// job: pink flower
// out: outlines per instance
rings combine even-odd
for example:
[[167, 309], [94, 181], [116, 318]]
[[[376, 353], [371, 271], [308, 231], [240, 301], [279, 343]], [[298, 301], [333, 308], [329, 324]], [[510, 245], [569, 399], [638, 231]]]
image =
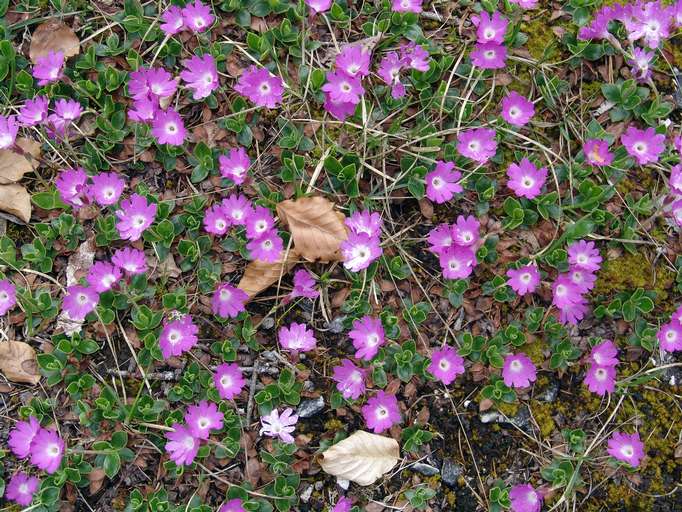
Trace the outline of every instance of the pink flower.
[[357, 400], [365, 391], [365, 379], [367, 371], [356, 366], [353, 362], [348, 359], [343, 359], [341, 365], [333, 367], [333, 380], [337, 382], [336, 387], [342, 394], [343, 398]]
[[81, 167], [76, 169], [61, 170], [55, 181], [55, 186], [59, 194], [60, 198], [63, 202], [72, 206], [78, 208], [84, 205], [84, 196], [87, 186], [88, 176]]
[[144, 273], [147, 269], [146, 260], [143, 251], [135, 249], [131, 247], [125, 247], [117, 250], [112, 257], [112, 262], [118, 267], [122, 269], [129, 275], [135, 275]]
[[16, 288], [14, 284], [6, 279], [2, 279], [4, 280], [0, 280], [0, 315], [4, 315], [15, 306], [16, 302]]
[[327, 83], [322, 86], [322, 90], [329, 94], [330, 99], [335, 102], [352, 103], [356, 104], [360, 102], [360, 98], [364, 93], [364, 89], [358, 77], [347, 75], [341, 71], [327, 72]]
[[409, 42], [400, 46], [400, 60], [405, 63], [409, 67], [418, 71], [425, 72], [429, 70], [430, 66], [430, 57], [428, 51], [421, 46], [413, 42]]
[[352, 502], [349, 498], [341, 497], [337, 502], [331, 512], [350, 512], [352, 506]]
[[15, 116], [8, 116], [8, 117], [0, 115], [0, 149], [7, 149], [14, 145], [18, 129]]
[[601, 366], [616, 366], [620, 361], [616, 358], [618, 351], [614, 343], [610, 340], [604, 340], [604, 341], [594, 346], [591, 351], [590, 360], [595, 364]]
[[294, 287], [290, 295], [290, 298], [303, 297], [314, 299], [320, 295], [319, 291], [315, 289], [316, 281], [306, 269], [298, 269], [294, 275], [293, 281]]
[[52, 132], [51, 135], [57, 135], [61, 137], [67, 136], [72, 123], [79, 119], [83, 110], [81, 104], [74, 100], [67, 100], [61, 99], [56, 101], [54, 111], [54, 113], [48, 116], [47, 120], [49, 125], [48, 131]]
[[400, 73], [406, 62], [401, 58], [397, 52], [393, 51], [385, 55], [380, 62], [377, 73], [382, 80], [388, 85], [392, 86], [392, 96], [395, 98], [401, 98], [405, 93], [404, 87], [400, 82]]
[[560, 274], [552, 285], [553, 295], [553, 303], [557, 308], [562, 309], [576, 304], [580, 302], [582, 298], [579, 290], [566, 274]]
[[499, 69], [504, 68], [506, 64], [507, 50], [505, 46], [492, 43], [477, 43], [474, 49], [469, 55], [473, 65], [482, 69]]
[[630, 43], [643, 38], [645, 43], [649, 48], [656, 49], [660, 45], [661, 41], [669, 36], [670, 32], [670, 27], [672, 19], [667, 7], [656, 1], [652, 2], [632, 4], [627, 15], [622, 20], [628, 33], [628, 38]]
[[38, 79], [38, 86], [44, 86], [57, 81], [63, 77], [64, 55], [63, 51], [52, 52], [54, 51], [49, 51], [47, 55], [38, 58], [32, 72], [33, 76]]
[[431, 362], [427, 369], [432, 374], [445, 385], [451, 384], [457, 376], [463, 374], [465, 370], [464, 365], [464, 359], [457, 353], [455, 349], [449, 346], [444, 346], [440, 349], [433, 352], [431, 358]]
[[115, 204], [118, 201], [125, 186], [125, 181], [115, 172], [95, 174], [91, 178], [91, 184], [87, 188], [88, 195], [92, 197], [101, 206], [107, 206]]
[[536, 379], [536, 368], [532, 361], [522, 352], [517, 354], [510, 354], [505, 357], [502, 374], [505, 385], [512, 387], [521, 388], [529, 387]]
[[617, 8], [612, 6], [604, 6], [596, 12], [592, 21], [587, 25], [580, 28], [578, 32], [578, 37], [580, 40], [599, 39], [607, 39], [611, 37], [608, 28], [609, 23], [619, 17]]
[[449, 201], [455, 194], [464, 191], [460, 184], [461, 174], [459, 171], [453, 171], [455, 164], [452, 162], [446, 162], [437, 160], [435, 169], [425, 176], [426, 186], [426, 194], [429, 199], [439, 204]]
[[325, 101], [323, 106], [325, 110], [335, 118], [343, 122], [347, 117], [352, 116], [355, 112], [357, 104], [349, 102], [335, 102], [328, 93], [324, 93]]
[[66, 288], [66, 295], [63, 300], [63, 309], [71, 320], [84, 320], [87, 315], [95, 309], [99, 301], [99, 294], [93, 288], [77, 285], [73, 285]]
[[405, 13], [407, 12], [418, 13], [422, 13], [422, 0], [392, 0], [392, 10], [395, 12]]
[[226, 502], [219, 508], [218, 512], [246, 512], [242, 505], [242, 500], [237, 498], [235, 499], [231, 499]]
[[178, 83], [168, 71], [161, 67], [142, 70], [143, 76], [147, 86], [147, 90], [153, 99], [167, 98], [173, 95], [177, 89]]
[[625, 147], [629, 155], [633, 157], [639, 165], [644, 165], [658, 162], [660, 154], [665, 150], [665, 136], [662, 134], [657, 134], [653, 128], [648, 128], [641, 130], [631, 125], [621, 137], [621, 142]]
[[480, 230], [480, 224], [476, 217], [470, 216], [465, 217], [461, 215], [459, 215], [452, 227], [453, 242], [457, 245], [464, 247], [470, 247], [475, 245], [480, 239], [479, 228]]
[[145, 123], [155, 119], [157, 115], [160, 111], [157, 99], [152, 99], [149, 97], [145, 97], [133, 100], [133, 108], [128, 110], [128, 116], [132, 121]]
[[567, 274], [571, 281], [578, 289], [579, 293], [583, 294], [587, 293], [593, 289], [596, 281], [596, 275], [588, 270], [584, 270], [576, 266], [570, 266]]
[[8, 445], [15, 456], [21, 459], [26, 458], [30, 453], [30, 449], [31, 443], [36, 434], [40, 431], [41, 426], [38, 420], [31, 415], [27, 421], [19, 421], [14, 428], [9, 432]]
[[480, 15], [475, 15], [471, 16], [471, 21], [477, 28], [477, 41], [480, 43], [488, 43], [503, 44], [508, 22], [506, 18], [502, 16], [500, 12], [494, 11], [492, 16], [485, 11], [481, 11]]
[[305, 2], [311, 10], [313, 15], [322, 12], [326, 12], [330, 8], [332, 4], [332, 0], [305, 0]]
[[32, 439], [30, 447], [30, 462], [35, 466], [51, 474], [57, 471], [60, 467], [64, 452], [65, 447], [64, 442], [57, 433], [51, 430], [41, 428]]
[[184, 25], [191, 30], [196, 33], [204, 32], [206, 30], [212, 25], [215, 19], [211, 12], [211, 7], [204, 5], [200, 0], [196, 0], [193, 4], [188, 3], [182, 10]]
[[635, 47], [633, 50], [633, 58], [626, 61], [632, 67], [630, 69], [632, 76], [640, 82], [646, 82], [651, 77], [652, 73], [651, 65], [656, 53], [654, 51], [648, 52], [642, 49]]
[[171, 5], [164, 12], [161, 17], [163, 23], [159, 26], [166, 36], [174, 35], [180, 32], [184, 28], [184, 21], [181, 8], [179, 6]]
[[509, 497], [511, 501], [511, 508], [512, 512], [540, 512], [543, 500], [541, 495], [535, 491], [531, 485], [527, 484], [519, 484], [512, 487], [509, 493]]
[[217, 204], [206, 210], [203, 221], [205, 231], [218, 235], [224, 235], [229, 229], [231, 222], [226, 213], [225, 210], [221, 204]]
[[644, 449], [644, 445], [641, 441], [638, 433], [629, 434], [621, 432], [614, 432], [608, 442], [608, 446], [607, 450], [608, 454], [620, 461], [624, 462], [633, 467], [638, 467], [642, 459], [645, 455]]
[[366, 405], [362, 406], [362, 413], [368, 428], [372, 429], [375, 433], [381, 433], [400, 423], [402, 418], [395, 395], [386, 394], [384, 391], [378, 391], [377, 394], [368, 400]]
[[671, 173], [668, 184], [672, 192], [679, 195], [682, 195], [682, 164], [677, 164], [671, 168]]
[[355, 358], [359, 359], [370, 360], [375, 357], [379, 349], [385, 342], [385, 335], [382, 323], [380, 319], [369, 316], [365, 316], [360, 319], [354, 320], [352, 325], [353, 329], [348, 333], [356, 350]]
[[118, 218], [116, 226], [121, 238], [133, 242], [139, 239], [144, 231], [152, 224], [155, 218], [158, 206], [154, 203], [149, 203], [146, 198], [137, 194], [133, 194], [129, 199], [122, 201], [120, 205], [121, 209], [114, 212]]
[[511, 91], [502, 101], [502, 110], [501, 114], [504, 120], [510, 124], [518, 127], [526, 125], [534, 115], [535, 111], [533, 102], [528, 100], [515, 91]]
[[229, 223], [235, 226], [244, 226], [248, 218], [251, 214], [253, 210], [250, 201], [244, 196], [240, 194], [233, 194], [225, 198], [221, 203], [221, 207], [226, 216]]
[[588, 303], [581, 295], [576, 302], [567, 304], [559, 309], [560, 313], [560, 320], [563, 325], [569, 323], [575, 325], [584, 317], [588, 309]]
[[21, 109], [17, 118], [20, 123], [25, 126], [34, 126], [42, 123], [47, 119], [49, 100], [46, 96], [39, 95], [32, 99], [27, 99]]
[[288, 327], [281, 327], [278, 333], [278, 339], [280, 344], [283, 349], [291, 351], [295, 353], [300, 352], [304, 352], [312, 350], [316, 347], [317, 341], [312, 330], [308, 330], [306, 325], [294, 322]]
[[30, 505], [33, 500], [34, 495], [38, 489], [40, 481], [37, 477], [30, 476], [23, 472], [17, 472], [11, 479], [5, 491], [5, 498], [18, 504], [25, 507]]
[[533, 293], [537, 288], [540, 283], [540, 274], [536, 265], [529, 264], [516, 269], [509, 269], [506, 274], [509, 278], [507, 283], [518, 295], [523, 296], [529, 293]]
[[220, 283], [216, 289], [211, 300], [212, 311], [216, 315], [226, 318], [235, 318], [243, 311], [245, 311], [245, 304], [249, 297], [244, 291], [227, 283]]
[[283, 82], [281, 78], [274, 75], [266, 69], [252, 65], [243, 72], [234, 88], [240, 94], [246, 97], [258, 106], [264, 106], [270, 108], [274, 108], [281, 103], [284, 89]]
[[547, 179], [547, 169], [543, 167], [539, 169], [531, 162], [527, 158], [523, 158], [519, 164], [510, 164], [507, 173], [508, 178], [507, 187], [513, 191], [517, 197], [525, 197], [531, 200], [541, 194], [541, 190]]
[[210, 54], [206, 54], [201, 57], [195, 56], [187, 60], [183, 60], [182, 64], [185, 69], [180, 74], [181, 79], [186, 82], [188, 88], [193, 91], [193, 100], [199, 100], [208, 97], [212, 92], [219, 87], [219, 82], [217, 70], [214, 58]]
[[345, 268], [354, 272], [358, 272], [368, 267], [375, 260], [381, 256], [383, 252], [380, 244], [380, 240], [376, 237], [371, 237], [363, 232], [359, 234], [351, 232], [346, 240], [341, 243], [340, 247], [342, 254]]
[[247, 243], [246, 248], [249, 252], [252, 260], [258, 260], [271, 263], [277, 262], [283, 250], [283, 241], [274, 228], [262, 234], [260, 237], [254, 239]]
[[262, 428], [260, 430], [259, 434], [278, 438], [285, 443], [294, 443], [294, 438], [290, 435], [295, 431], [295, 426], [298, 420], [298, 416], [294, 414], [292, 408], [286, 408], [280, 415], [277, 409], [273, 409], [270, 414], [261, 417]]
[[592, 364], [589, 369], [585, 377], [584, 381], [590, 391], [603, 397], [607, 392], [610, 393], [614, 392], [615, 386], [616, 370], [614, 366], [603, 366], [596, 364]]
[[661, 326], [657, 334], [657, 339], [658, 337], [660, 347], [663, 352], [673, 352], [682, 350], [682, 325], [678, 319], [671, 319], [671, 321]]
[[159, 346], [165, 360], [173, 356], [178, 356], [188, 351], [195, 346], [198, 340], [197, 335], [198, 331], [198, 327], [192, 323], [192, 318], [189, 314], [182, 317], [171, 321], [165, 321], [159, 339]]
[[361, 44], [354, 45], [348, 44], [343, 46], [340, 52], [336, 57], [335, 64], [339, 71], [350, 77], [363, 77], [368, 76], [371, 57], [371, 53]]
[[602, 260], [598, 250], [595, 246], [595, 242], [588, 242], [581, 240], [582, 241], [577, 241], [568, 246], [568, 259], [569, 263], [581, 269], [594, 272], [600, 269]]
[[158, 144], [166, 144], [178, 146], [183, 144], [187, 133], [181, 115], [170, 107], [167, 111], [159, 111], [156, 115], [152, 123], [152, 128], [151, 132]]
[[496, 134], [494, 130], [486, 128], [476, 128], [460, 132], [457, 138], [457, 150], [459, 154], [482, 164], [486, 162], [495, 155], [497, 148], [497, 143], [495, 139]]
[[608, 141], [600, 139], [588, 139], [583, 146], [583, 151], [585, 155], [587, 163], [591, 165], [600, 167], [604, 166], [608, 166], [613, 162], [614, 156], [608, 149]]
[[440, 255], [448, 248], [454, 244], [454, 233], [451, 225], [444, 223], [437, 226], [429, 232], [427, 240], [430, 245], [429, 250], [435, 254]]
[[213, 377], [215, 386], [221, 399], [231, 400], [240, 393], [245, 386], [246, 382], [243, 378], [242, 372], [238, 365], [234, 363], [230, 364], [224, 363], [216, 367]]
[[230, 149], [228, 155], [220, 155], [219, 160], [220, 172], [223, 177], [229, 179], [238, 185], [243, 183], [245, 179], [247, 171], [251, 164], [249, 157], [245, 149], [241, 147]]
[[170, 459], [178, 465], [191, 465], [197, 454], [200, 444], [200, 440], [194, 437], [191, 433], [188, 428], [175, 422], [172, 426], [173, 431], [165, 433], [165, 436], [168, 441], [165, 446], [165, 450], [169, 453]]
[[204, 400], [196, 405], [190, 405], [187, 409], [184, 419], [192, 436], [199, 439], [208, 439], [212, 430], [220, 430], [223, 426], [223, 413], [219, 411], [215, 404]]
[[345, 219], [344, 223], [354, 234], [365, 234], [373, 238], [377, 238], [381, 235], [381, 231], [383, 227], [383, 220], [380, 214], [376, 212], [371, 212], [368, 210], [354, 212], [350, 217]]
[[108, 262], [98, 261], [91, 266], [87, 277], [87, 282], [96, 292], [101, 293], [108, 291], [119, 281], [122, 275], [120, 269], [116, 266]]
[[679, 227], [682, 227], [682, 199], [672, 202], [671, 209], [671, 215]]
[[267, 208], [261, 206], [257, 206], [249, 215], [246, 221], [246, 236], [251, 239], [256, 239], [261, 237], [274, 229], [275, 221], [270, 210]]
[[508, 0], [510, 1], [510, 3], [519, 5], [522, 9], [528, 10], [537, 8], [538, 4], [539, 4], [539, 0]]
[[452, 246], [443, 250], [439, 255], [439, 261], [443, 274], [446, 279], [463, 279], [469, 276], [472, 272], [476, 264], [476, 257], [474, 252], [468, 247]]

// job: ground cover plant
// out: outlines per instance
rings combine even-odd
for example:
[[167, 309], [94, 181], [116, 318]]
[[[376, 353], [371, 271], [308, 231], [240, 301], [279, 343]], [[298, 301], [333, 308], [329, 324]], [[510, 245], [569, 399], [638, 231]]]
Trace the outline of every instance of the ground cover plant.
[[218, 512], [325, 511], [682, 511], [682, 408], [680, 393], [682, 337], [682, 72], [682, 1], [434, 1], [261, 0], [171, 1], [0, 0], [0, 509], [41, 511]]

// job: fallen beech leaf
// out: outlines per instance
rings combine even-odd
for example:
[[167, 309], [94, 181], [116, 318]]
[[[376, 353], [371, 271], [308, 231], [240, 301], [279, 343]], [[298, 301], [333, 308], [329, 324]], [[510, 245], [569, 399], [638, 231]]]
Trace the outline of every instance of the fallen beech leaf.
[[37, 59], [48, 54], [51, 50], [52, 52], [63, 51], [65, 59], [80, 54], [80, 41], [74, 32], [71, 28], [56, 20], [52, 20], [42, 24], [37, 27], [32, 36], [29, 52], [29, 56], [32, 62], [36, 63]]
[[275, 283], [279, 281], [280, 275], [284, 275], [291, 270], [298, 260], [299, 255], [297, 249], [291, 247], [285, 263], [281, 259], [277, 262], [273, 263], [269, 263], [258, 260], [251, 261], [247, 266], [238, 287], [244, 291], [252, 298]]
[[[22, 178], [25, 173], [30, 172], [34, 170], [37, 162], [32, 162], [24, 156], [8, 149], [0, 150], [0, 184], [6, 184], [18, 182]], [[36, 158], [40, 156], [40, 149], [41, 147], [39, 143], [30, 139], [18, 138], [16, 141], [17, 145], [26, 153]]]
[[106, 475], [104, 469], [100, 468], [94, 468], [88, 475], [89, 485], [89, 489], [90, 495], [97, 493], [101, 488], [103, 484]]
[[347, 231], [344, 224], [345, 216], [341, 213], [334, 210], [334, 204], [322, 197], [316, 196], [280, 202], [277, 206], [277, 212], [282, 222], [288, 225], [295, 245], [299, 254], [308, 261], [337, 261], [341, 260], [340, 245], [347, 237]]
[[[93, 236], [83, 242], [76, 251], [69, 256], [66, 271], [66, 275], [67, 287], [77, 284], [81, 278], [85, 277], [93, 263], [96, 249]], [[61, 331], [70, 336], [81, 331], [83, 320], [71, 320], [66, 310], [62, 310], [58, 317], [56, 327], [57, 331]]]
[[369, 486], [394, 467], [399, 459], [399, 444], [392, 438], [361, 431], [357, 431], [349, 437], [334, 445], [323, 453], [320, 462], [323, 470], [329, 474], [354, 482], [362, 486]]
[[26, 223], [30, 222], [31, 212], [31, 203], [30, 196], [23, 186], [16, 184], [9, 184], [5, 185], [0, 185], [0, 210], [8, 213], [16, 217]]
[[0, 370], [8, 380], [21, 383], [36, 384], [40, 380], [41, 376], [38, 370], [36, 354], [33, 348], [29, 345], [23, 342], [15, 341], [0, 342]]

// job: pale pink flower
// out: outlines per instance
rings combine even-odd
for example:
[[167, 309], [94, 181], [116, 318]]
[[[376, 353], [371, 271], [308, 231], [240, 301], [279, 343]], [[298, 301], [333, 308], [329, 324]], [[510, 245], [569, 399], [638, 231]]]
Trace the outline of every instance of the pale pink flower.
[[312, 350], [316, 347], [317, 341], [312, 330], [309, 330], [305, 324], [301, 324], [294, 322], [288, 327], [282, 327], [278, 333], [278, 338], [280, 345], [283, 349], [291, 351], [295, 353], [300, 352], [304, 352]]
[[292, 408], [286, 408], [280, 415], [277, 409], [273, 409], [270, 414], [261, 417], [262, 428], [258, 434], [278, 438], [285, 443], [293, 443], [294, 439], [291, 433], [295, 431], [295, 426], [298, 420], [298, 415], [293, 414]]

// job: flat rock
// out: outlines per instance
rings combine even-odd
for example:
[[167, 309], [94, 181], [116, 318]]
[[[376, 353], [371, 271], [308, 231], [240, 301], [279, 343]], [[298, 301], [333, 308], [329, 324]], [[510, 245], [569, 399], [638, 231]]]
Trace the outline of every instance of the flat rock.
[[324, 398], [321, 396], [315, 399], [304, 400], [298, 405], [297, 413], [300, 418], [309, 418], [314, 416], [320, 413], [324, 409], [325, 405]]

